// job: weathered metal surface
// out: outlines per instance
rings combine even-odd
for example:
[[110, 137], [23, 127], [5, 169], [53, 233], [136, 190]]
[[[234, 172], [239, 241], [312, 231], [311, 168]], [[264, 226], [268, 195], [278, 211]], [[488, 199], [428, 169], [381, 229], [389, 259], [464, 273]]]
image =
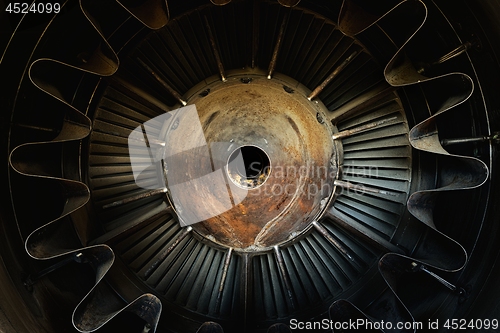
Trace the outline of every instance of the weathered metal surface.
[[162, 252], [157, 255], [155, 259], [149, 267], [148, 267], [143, 276], [147, 279], [152, 273], [163, 261], [191, 232], [192, 228], [188, 226], [188, 227], [184, 228], [181, 233], [177, 236], [171, 245]]
[[[335, 154], [329, 126], [319, 124], [316, 118], [317, 111], [302, 94], [289, 94], [283, 88], [283, 83], [267, 80], [262, 77], [254, 77], [250, 83], [244, 84], [237, 77], [225, 83], [211, 87], [211, 93], [205, 97], [196, 96], [190, 103], [195, 103], [197, 108], [206, 141], [216, 159], [212, 160], [201, 151], [196, 154], [198, 162], [170, 168], [168, 173], [185, 172], [191, 175], [202, 174], [212, 170], [225, 169], [229, 155], [238, 147], [248, 145], [259, 147], [268, 155], [271, 162], [269, 174], [267, 180], [262, 186], [247, 190], [240, 189], [231, 182], [229, 186], [233, 195], [234, 207], [224, 213], [192, 226], [200, 233], [222, 244], [236, 248], [267, 247], [288, 240], [292, 231], [299, 232], [311, 223], [315, 215], [319, 213], [321, 200], [330, 196], [333, 190], [332, 183], [336, 170], [331, 168], [330, 161]], [[205, 210], [209, 207], [217, 207], [217, 202], [200, 201], [199, 197], [206, 197], [203, 191], [214, 191], [213, 185], [205, 189], [199, 188], [197, 193], [183, 193], [185, 202], [192, 202], [190, 210]], [[180, 138], [175, 144], [182, 144]], [[227, 191], [225, 187], [220, 191]], [[196, 170], [192, 169], [196, 165]]]
[[343, 139], [351, 136], [357, 134], [373, 129], [380, 127], [387, 126], [393, 124], [397, 121], [398, 117], [390, 117], [392, 118], [385, 119], [378, 121], [366, 124], [352, 129], [347, 130], [334, 134], [333, 137], [334, 140]]
[[296, 304], [295, 306], [296, 301], [294, 297], [292, 284], [286, 268], [286, 264], [280, 249], [278, 245], [273, 247], [274, 252], [282, 278], [283, 278], [285, 287], [286, 289], [287, 301], [289, 302], [291, 310], [292, 309], [296, 309]]
[[219, 51], [219, 47], [217, 44], [213, 34], [211, 25], [206, 16], [204, 18], [205, 24], [208, 34], [210, 43], [218, 68], [220, 76], [222, 81], [226, 81], [226, 76], [224, 67]]
[[222, 298], [222, 294], [224, 290], [227, 276], [228, 274], [229, 265], [230, 265], [233, 253], [233, 249], [231, 248], [230, 247], [226, 254], [224, 261], [224, 267], [222, 272], [222, 276], [220, 282], [217, 296], [217, 300], [215, 305], [216, 311], [219, 311], [220, 309]]
[[368, 187], [364, 185], [359, 185], [340, 180], [335, 180], [334, 183], [335, 185], [347, 190], [360, 192], [363, 193], [368, 193], [384, 195], [389, 196], [396, 196], [396, 193], [384, 190]]
[[318, 97], [319, 94], [327, 87], [329, 83], [333, 81], [334, 78], [338, 76], [340, 72], [344, 70], [354, 59], [359, 53], [359, 51], [355, 51], [349, 55], [340, 65], [336, 67], [332, 73], [317, 87], [314, 89], [308, 97], [309, 100], [312, 100]]
[[159, 194], [165, 193], [168, 191], [165, 189], [159, 189], [157, 190], [151, 190], [151, 191], [124, 199], [112, 202], [112, 203], [104, 205], [103, 208], [104, 209], [123, 205], [139, 200], [153, 196], [155, 196]]
[[321, 223], [315, 221], [314, 220], [312, 224], [315, 229], [333, 245], [341, 252], [343, 256], [344, 256], [349, 260], [353, 260], [352, 256], [350, 255], [344, 245], [339, 242], [338, 240], [334, 239]]
[[166, 82], [161, 77], [158, 73], [142, 60], [138, 58], [137, 60], [148, 72], [149, 73], [163, 86], [165, 90], [169, 93], [182, 105], [187, 105], [187, 102], [184, 101], [179, 93]]
[[275, 71], [277, 64], [278, 57], [283, 40], [286, 29], [287, 24], [289, 17], [289, 13], [287, 12], [284, 16], [282, 22], [280, 26], [280, 29], [277, 37], [276, 42], [271, 59], [268, 70], [268, 79], [271, 79]]
[[394, 244], [384, 238], [377, 233], [363, 225], [357, 222], [338, 211], [334, 207], [328, 211], [326, 216], [333, 221], [337, 225], [346, 230], [351, 234], [355, 235], [370, 244], [386, 253], [390, 252], [395, 253], [403, 253], [404, 251]]
[[[82, 301], [75, 310], [73, 315], [74, 325], [77, 330], [81, 332], [91, 332], [102, 326], [124, 311], [128, 313], [136, 315], [141, 318], [146, 322], [145, 328], [149, 331], [155, 332], [157, 327], [162, 309], [162, 305], [158, 298], [151, 294], [144, 294], [125, 305], [122, 300], [114, 298], [113, 292], [108, 288], [104, 288], [104, 284], [98, 284]], [[103, 271], [102, 276], [96, 277], [99, 282], [107, 271]]]
[[329, 119], [336, 123], [349, 118], [353, 117], [357, 115], [361, 112], [372, 106], [376, 106], [381, 103], [395, 99], [395, 88], [392, 87], [385, 82], [382, 82], [371, 89], [362, 95], [355, 98], [339, 108], [332, 111], [329, 115]]
[[458, 291], [460, 288], [446, 280], [437, 274], [429, 270], [426, 266], [417, 264], [416, 262], [412, 262], [411, 266], [413, 266], [415, 271], [422, 271], [432, 277], [436, 280], [441, 284], [452, 291]]
[[494, 143], [498, 143], [500, 138], [500, 137], [499, 133], [495, 133], [493, 134], [488, 136], [484, 136], [468, 138], [460, 138], [448, 139], [444, 139], [440, 141], [443, 147], [453, 145], [467, 144], [474, 143], [480, 143], [489, 141]]

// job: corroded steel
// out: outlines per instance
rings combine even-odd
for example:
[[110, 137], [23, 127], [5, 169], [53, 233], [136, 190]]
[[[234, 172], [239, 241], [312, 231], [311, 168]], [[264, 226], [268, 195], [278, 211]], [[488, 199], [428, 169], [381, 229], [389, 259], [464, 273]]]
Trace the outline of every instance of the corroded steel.
[[[225, 146], [218, 146], [221, 152], [218, 156], [218, 161], [212, 161], [204, 154], [197, 154], [198, 158], [196, 170], [191, 170], [195, 163], [185, 165], [181, 170], [190, 174], [204, 173], [200, 168], [204, 158], [208, 170], [212, 168], [226, 168], [227, 158], [238, 147], [248, 145], [259, 147], [268, 155], [271, 162], [268, 179], [262, 186], [247, 190], [240, 189], [231, 182], [230, 187], [233, 197], [234, 207], [228, 211], [193, 226], [195, 230], [211, 239], [231, 247], [245, 249], [268, 247], [287, 240], [292, 233], [304, 230], [321, 211], [321, 200], [330, 196], [333, 191], [333, 183], [337, 170], [331, 166], [330, 160], [337, 158], [333, 142], [331, 126], [318, 123], [316, 116], [319, 110], [305, 98], [305, 94], [286, 92], [282, 83], [274, 80], [267, 80], [262, 76], [256, 76], [248, 83], [243, 83], [237, 77], [210, 87], [210, 95], [201, 98], [198, 94], [188, 102], [196, 104], [208, 147], [225, 141]], [[186, 193], [182, 195], [192, 197], [190, 210], [203, 210], [218, 206], [216, 202], [201, 201], [196, 198], [204, 197], [204, 191], [215, 191], [209, 186], [205, 189], [199, 188], [197, 193]], [[173, 165], [168, 172], [179, 172]], [[174, 144], [182, 144], [180, 138]], [[220, 191], [227, 191], [225, 187]], [[216, 152], [212, 149], [212, 155]]]

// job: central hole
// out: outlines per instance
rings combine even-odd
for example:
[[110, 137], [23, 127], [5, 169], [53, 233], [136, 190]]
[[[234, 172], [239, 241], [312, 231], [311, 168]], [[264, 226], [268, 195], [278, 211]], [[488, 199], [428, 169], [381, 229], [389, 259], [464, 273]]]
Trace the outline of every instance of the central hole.
[[230, 156], [228, 162], [228, 173], [232, 181], [236, 183], [237, 185], [247, 187], [256, 187], [264, 183], [270, 171], [270, 160], [268, 156], [261, 148], [254, 146], [242, 146], [234, 151]]

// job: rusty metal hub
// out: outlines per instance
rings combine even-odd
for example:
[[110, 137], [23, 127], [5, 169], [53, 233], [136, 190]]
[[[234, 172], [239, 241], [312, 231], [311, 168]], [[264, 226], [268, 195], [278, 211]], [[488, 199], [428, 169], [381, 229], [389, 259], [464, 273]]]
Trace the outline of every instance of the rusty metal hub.
[[[279, 244], [296, 237], [321, 215], [322, 209], [334, 192], [334, 181], [338, 176], [339, 155], [332, 137], [334, 129], [330, 122], [320, 121], [326, 118], [323, 104], [307, 100], [309, 91], [286, 77], [267, 79], [264, 74], [231, 75], [226, 82], [218, 81], [198, 88], [188, 100], [188, 104], [196, 106], [207, 144], [213, 156], [218, 148], [217, 161], [225, 161], [225, 174], [229, 179], [227, 188], [231, 198], [232, 208], [193, 226], [196, 231], [206, 238], [227, 247], [251, 251], [259, 250]], [[189, 195], [193, 203], [207, 198], [217, 201], [220, 195], [206, 195], [198, 191]], [[221, 203], [204, 201], [202, 205], [194, 204], [190, 209], [201, 210]], [[232, 163], [237, 157], [242, 158], [244, 163]], [[218, 168], [212, 157], [212, 167]]]

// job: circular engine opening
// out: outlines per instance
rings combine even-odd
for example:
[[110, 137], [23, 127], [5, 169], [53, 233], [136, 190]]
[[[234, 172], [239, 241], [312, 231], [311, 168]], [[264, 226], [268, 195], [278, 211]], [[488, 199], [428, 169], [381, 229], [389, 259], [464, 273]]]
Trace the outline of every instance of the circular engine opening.
[[264, 184], [270, 174], [271, 166], [270, 158], [264, 150], [256, 146], [247, 145], [240, 147], [233, 151], [229, 157], [227, 164], [227, 174], [233, 183], [238, 186], [247, 189], [254, 189]]

